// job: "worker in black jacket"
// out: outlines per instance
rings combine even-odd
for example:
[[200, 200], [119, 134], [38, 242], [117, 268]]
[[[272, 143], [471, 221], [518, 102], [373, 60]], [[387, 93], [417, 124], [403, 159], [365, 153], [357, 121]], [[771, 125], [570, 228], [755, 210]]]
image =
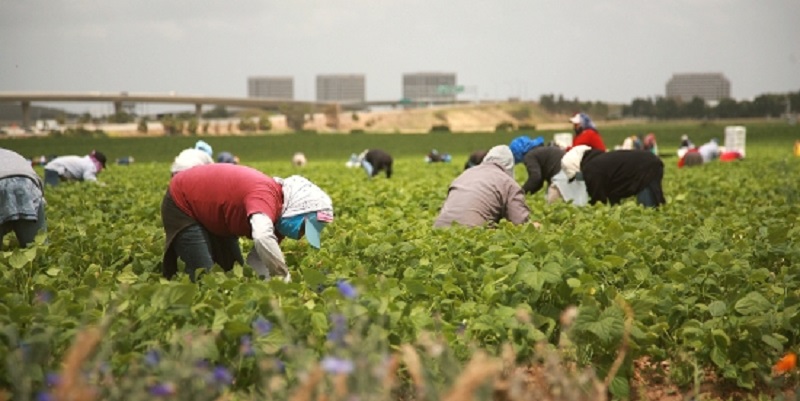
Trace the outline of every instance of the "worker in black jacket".
[[385, 171], [386, 178], [390, 178], [392, 174], [393, 157], [385, 151], [378, 149], [366, 149], [359, 157], [362, 167], [370, 178], [374, 177], [381, 171]]
[[562, 159], [562, 167], [568, 178], [572, 179], [578, 177], [579, 172], [584, 181], [592, 204], [599, 202], [613, 205], [618, 204], [626, 197], [637, 196], [638, 203], [647, 207], [657, 207], [666, 203], [662, 185], [664, 166], [659, 157], [648, 151], [638, 150], [624, 150], [605, 152], [590, 148], [584, 144], [571, 148]]
[[545, 182], [550, 186], [552, 179], [561, 169], [561, 159], [566, 152], [557, 146], [543, 146], [544, 140], [541, 136], [534, 139], [525, 136], [519, 136], [511, 141], [509, 146], [514, 154], [515, 162], [524, 164], [528, 173], [528, 178], [522, 187], [526, 194], [532, 194], [537, 192], [544, 187]]

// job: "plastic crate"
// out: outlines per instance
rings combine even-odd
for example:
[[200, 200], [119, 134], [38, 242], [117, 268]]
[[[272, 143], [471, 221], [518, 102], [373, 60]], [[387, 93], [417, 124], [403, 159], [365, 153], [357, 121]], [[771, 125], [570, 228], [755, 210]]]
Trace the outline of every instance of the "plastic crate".
[[746, 134], [746, 128], [743, 126], [726, 126], [725, 129], [725, 133], [724, 146], [726, 151], [738, 151], [743, 157], [745, 156]]
[[573, 134], [568, 132], [564, 132], [562, 133], [555, 133], [553, 141], [561, 148], [567, 148], [572, 146], [573, 138]]

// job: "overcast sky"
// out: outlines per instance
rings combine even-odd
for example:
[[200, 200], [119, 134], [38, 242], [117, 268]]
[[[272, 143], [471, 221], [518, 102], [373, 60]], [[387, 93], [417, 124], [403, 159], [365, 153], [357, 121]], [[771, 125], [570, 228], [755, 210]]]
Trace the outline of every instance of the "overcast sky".
[[452, 72], [467, 91], [461, 99], [495, 99], [514, 96], [537, 100], [544, 93], [586, 100], [630, 103], [634, 98], [664, 96], [666, 81], [676, 72], [722, 72], [731, 82], [731, 95], [738, 100], [749, 99], [762, 93], [800, 91], [800, 0], [485, 0], [231, 0], [227, 1], [167, 0], [0, 0], [0, 92], [18, 91], [145, 92], [247, 97], [247, 77], [277, 75], [294, 77], [296, 100], [314, 100], [317, 74], [365, 74], [368, 100], [390, 100], [402, 98], [402, 74], [413, 72]]

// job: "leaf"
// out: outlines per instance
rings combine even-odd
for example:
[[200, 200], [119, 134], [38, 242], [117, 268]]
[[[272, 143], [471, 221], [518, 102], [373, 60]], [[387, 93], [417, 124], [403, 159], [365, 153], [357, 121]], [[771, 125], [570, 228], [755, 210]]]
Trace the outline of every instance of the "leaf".
[[712, 350], [710, 357], [712, 361], [716, 366], [720, 368], [724, 368], [728, 363], [727, 356], [720, 348], [715, 346]]
[[713, 329], [711, 332], [712, 338], [714, 342], [715, 346], [722, 348], [727, 350], [730, 344], [730, 339], [724, 331], [720, 329]]
[[573, 278], [568, 278], [566, 281], [567, 285], [571, 288], [578, 288], [581, 286], [581, 282], [579, 279], [572, 277]]
[[761, 339], [764, 343], [768, 345], [774, 349], [779, 352], [782, 352], [784, 349], [783, 345], [780, 340], [773, 336], [768, 334], [764, 334], [766, 335], [762, 335]]
[[712, 317], [719, 317], [724, 316], [727, 311], [727, 306], [725, 302], [717, 300], [712, 302], [708, 305], [708, 309]]
[[311, 325], [315, 333], [320, 336], [325, 334], [328, 329], [328, 320], [325, 314], [320, 312], [313, 312], [311, 315]]
[[327, 277], [322, 273], [318, 270], [313, 268], [302, 269], [303, 275], [303, 279], [307, 285], [314, 287], [318, 285], [326, 283]]
[[618, 374], [618, 375], [613, 378], [609, 386], [609, 391], [618, 399], [628, 399], [630, 394], [630, 389], [629, 384], [627, 378], [623, 377]]
[[772, 305], [764, 296], [757, 292], [754, 291], [749, 293], [743, 298], [736, 302], [734, 307], [736, 311], [743, 315], [748, 315], [761, 314], [771, 309]]
[[118, 274], [116, 278], [118, 282], [125, 284], [132, 284], [138, 281], [138, 276], [130, 270], [126, 270]]
[[36, 253], [35, 248], [31, 248], [20, 252], [16, 252], [12, 253], [8, 260], [12, 268], [16, 269], [20, 269], [30, 263], [35, 259]]
[[224, 311], [220, 310], [216, 310], [212, 324], [211, 329], [213, 333], [218, 333], [225, 329], [225, 324], [228, 323], [229, 319], [228, 315]]

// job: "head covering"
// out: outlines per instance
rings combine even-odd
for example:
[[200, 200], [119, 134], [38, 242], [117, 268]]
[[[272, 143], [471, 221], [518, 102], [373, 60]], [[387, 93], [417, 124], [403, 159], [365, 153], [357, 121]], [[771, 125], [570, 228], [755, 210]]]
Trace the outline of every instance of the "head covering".
[[569, 119], [570, 122], [579, 126], [581, 130], [589, 128], [596, 129], [596, 127], [591, 119], [587, 114], [583, 113], [577, 113]]
[[482, 165], [491, 163], [498, 165], [503, 168], [510, 177], [514, 178], [514, 157], [508, 145], [497, 145], [489, 150], [481, 163]]
[[535, 147], [544, 145], [544, 138], [540, 136], [534, 139], [528, 137], [523, 135], [515, 138], [510, 142], [509, 146], [514, 158], [514, 164], [522, 162], [525, 154], [529, 151]]
[[656, 138], [655, 134], [651, 133], [649, 133], [645, 136], [644, 141], [644, 145], [648, 147], [653, 147], [656, 143]]
[[100, 163], [101, 166], [102, 164], [102, 168], [105, 168], [107, 159], [105, 155], [99, 151], [93, 150], [90, 154], [89, 156], [93, 159]]
[[310, 244], [316, 248], [320, 248], [320, 233], [327, 223], [332, 222], [334, 217], [332, 201], [324, 191], [304, 177], [294, 175], [285, 179], [275, 178], [282, 186], [284, 198], [281, 219], [290, 219], [296, 216], [302, 216], [305, 223], [305, 235]]
[[217, 161], [218, 163], [222, 163], [237, 164], [235, 157], [229, 152], [220, 152], [217, 157]]
[[563, 156], [561, 161], [562, 169], [567, 176], [568, 179], [573, 179], [580, 170], [580, 165], [583, 157], [586, 152], [592, 148], [586, 145], [579, 145], [574, 147]]
[[198, 140], [195, 145], [195, 149], [201, 150], [208, 154], [208, 155], [213, 157], [213, 153], [212, 148], [209, 144], [202, 140]]

